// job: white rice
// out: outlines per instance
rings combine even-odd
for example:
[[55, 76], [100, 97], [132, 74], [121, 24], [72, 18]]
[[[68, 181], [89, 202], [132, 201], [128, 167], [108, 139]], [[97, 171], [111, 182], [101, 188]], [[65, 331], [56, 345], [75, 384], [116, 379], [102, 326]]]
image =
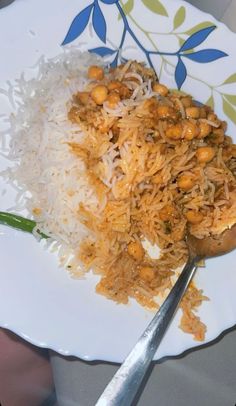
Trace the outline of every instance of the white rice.
[[[15, 210], [19, 211], [26, 207], [31, 218], [33, 209], [42, 208], [42, 213], [34, 218], [39, 222], [41, 231], [58, 241], [62, 263], [77, 248], [81, 240], [87, 235], [88, 231], [80, 222], [78, 215], [79, 204], [82, 203], [97, 213], [101, 208], [94, 193], [87, 180], [83, 162], [73, 155], [67, 143], [80, 140], [83, 136], [79, 126], [70, 122], [67, 116], [73, 93], [83, 89], [88, 82], [86, 75], [88, 66], [96, 64], [103, 65], [103, 60], [89, 53], [82, 53], [74, 49], [67, 49], [64, 53], [50, 60], [40, 59], [36, 67], [36, 79], [25, 80], [23, 75], [12, 85], [8, 84], [8, 91], [1, 90], [16, 108], [14, 112], [9, 119], [9, 129], [6, 133], [7, 155], [12, 166], [2, 174], [14, 184], [17, 178], [17, 196]], [[111, 176], [108, 166], [107, 178], [109, 183]]]

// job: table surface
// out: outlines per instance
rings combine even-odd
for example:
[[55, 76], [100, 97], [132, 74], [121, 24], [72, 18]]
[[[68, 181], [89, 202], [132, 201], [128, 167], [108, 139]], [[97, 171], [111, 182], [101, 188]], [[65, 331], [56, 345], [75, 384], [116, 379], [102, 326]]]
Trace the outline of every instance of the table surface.
[[[140, 406], [200, 406], [236, 406], [236, 400], [236, 327], [226, 332], [213, 343], [198, 349], [191, 350], [179, 357], [163, 360], [152, 365], [150, 372], [133, 404]], [[103, 363], [89, 363], [70, 357], [63, 357], [51, 351], [51, 357], [59, 406], [90, 406], [94, 405], [99, 396], [118, 368], [118, 365]]]
[[[150, 372], [133, 404], [140, 406], [200, 406], [236, 406], [236, 327], [222, 334], [219, 338], [209, 345], [189, 351], [178, 357], [162, 360], [152, 365]], [[119, 366], [113, 364], [97, 362], [89, 363], [70, 357], [63, 357], [51, 351], [51, 357], [58, 402], [58, 406], [90, 406], [94, 405], [99, 396]], [[236, 31], [236, 0], [189, 0], [189, 2], [205, 11], [210, 12], [227, 24], [232, 30]]]

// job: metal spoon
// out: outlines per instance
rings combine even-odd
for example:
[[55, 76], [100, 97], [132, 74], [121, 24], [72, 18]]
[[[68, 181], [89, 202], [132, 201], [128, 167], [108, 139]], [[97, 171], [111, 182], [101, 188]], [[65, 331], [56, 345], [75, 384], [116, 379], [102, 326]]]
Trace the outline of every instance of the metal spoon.
[[198, 239], [189, 234], [186, 241], [189, 249], [189, 258], [179, 278], [166, 299], [136, 344], [114, 376], [98, 400], [95, 406], [130, 406], [147, 371], [149, 366], [158, 347], [177, 308], [179, 303], [189, 284], [196, 270], [198, 261], [204, 258], [222, 255], [233, 250], [236, 246], [236, 224], [230, 228], [224, 231], [217, 237], [209, 237], [202, 239]]

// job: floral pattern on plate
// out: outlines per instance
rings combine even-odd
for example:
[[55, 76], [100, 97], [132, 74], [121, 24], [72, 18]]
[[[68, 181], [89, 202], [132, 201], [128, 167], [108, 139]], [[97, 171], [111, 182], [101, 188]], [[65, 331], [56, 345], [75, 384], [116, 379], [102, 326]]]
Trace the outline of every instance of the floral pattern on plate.
[[[187, 16], [187, 11], [185, 6], [180, 6], [175, 13], [172, 24], [172, 29], [168, 32], [148, 31], [142, 28], [137, 18], [132, 13], [135, 6], [134, 0], [129, 0], [125, 2], [121, 0], [95, 0], [79, 12], [74, 18], [62, 43], [62, 45], [70, 44], [80, 37], [84, 30], [91, 28], [90, 21], [93, 29], [99, 39], [103, 43], [99, 46], [89, 50], [103, 57], [107, 57], [111, 66], [114, 67], [119, 63], [124, 63], [126, 59], [123, 55], [123, 49], [125, 48], [128, 35], [133, 41], [135, 46], [139, 48], [150, 67], [157, 69], [156, 63], [152, 60], [155, 55], [161, 56], [161, 66], [159, 74], [160, 81], [163, 65], [170, 65], [174, 67], [174, 75], [176, 86], [180, 91], [187, 77], [192, 75], [188, 72], [185, 62], [186, 58], [196, 63], [207, 64], [228, 56], [223, 50], [215, 48], [204, 48], [204, 43], [207, 39], [217, 27], [210, 21], [204, 21], [183, 31], [182, 32], [181, 27], [186, 20]], [[222, 92], [218, 88], [227, 83], [232, 83], [236, 81], [236, 73], [226, 78], [224, 82], [219, 85], [213, 86], [206, 83], [209, 87], [211, 91], [211, 95], [205, 102], [214, 109], [214, 93], [220, 94], [222, 98], [224, 114], [236, 124], [236, 113], [234, 107], [236, 104], [236, 96]], [[100, 3], [104, 3], [108, 7], [113, 7], [112, 12], [117, 12], [117, 21], [122, 20], [123, 26], [119, 31], [120, 35], [119, 42], [117, 46], [112, 45], [109, 39], [109, 32], [112, 28], [108, 21], [105, 17], [101, 7]], [[153, 36], [163, 35], [163, 34], [175, 37], [178, 41], [178, 46], [176, 51], [159, 51], [157, 41], [153, 40]], [[158, 0], [142, 0], [143, 5], [151, 12], [164, 18], [169, 17], [168, 12], [164, 5]], [[144, 46], [140, 33], [149, 40], [149, 44]], [[176, 57], [174, 63], [166, 58], [168, 56]], [[193, 78], [203, 82], [200, 78]]]

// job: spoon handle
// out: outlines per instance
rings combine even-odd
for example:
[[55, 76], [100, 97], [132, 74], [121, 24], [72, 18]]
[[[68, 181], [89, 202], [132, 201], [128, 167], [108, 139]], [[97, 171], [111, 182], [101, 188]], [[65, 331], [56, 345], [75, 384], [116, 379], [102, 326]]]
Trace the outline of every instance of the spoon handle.
[[164, 302], [148, 326], [139, 339], [134, 347], [116, 373], [98, 400], [95, 406], [130, 406], [136, 394], [148, 368], [159, 345], [176, 310], [180, 301], [188, 286], [192, 278], [197, 267], [196, 264], [196, 258], [189, 258], [180, 276]]

